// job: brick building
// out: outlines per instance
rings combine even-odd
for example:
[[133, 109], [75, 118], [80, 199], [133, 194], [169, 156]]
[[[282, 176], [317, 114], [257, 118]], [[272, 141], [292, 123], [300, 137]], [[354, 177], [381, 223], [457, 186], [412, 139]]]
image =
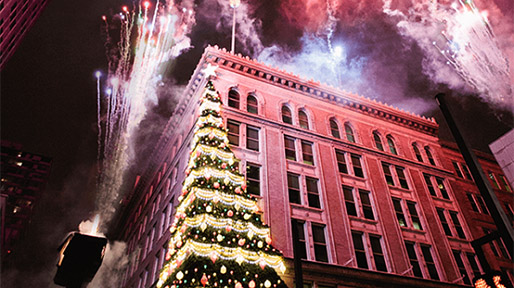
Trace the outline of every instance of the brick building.
[[1, 243], [2, 269], [7, 268], [17, 241], [23, 234], [31, 219], [34, 209], [41, 195], [45, 188], [50, 171], [51, 165], [51, 158], [24, 151], [21, 145], [2, 140], [1, 145], [1, 184], [0, 189], [1, 203]]
[[[249, 192], [259, 199], [264, 221], [270, 225], [274, 246], [282, 250], [290, 265], [283, 278], [293, 287], [291, 218], [299, 222], [299, 238], [302, 245], [304, 280], [310, 287], [461, 287], [482, 270], [469, 242], [495, 227], [491, 218], [483, 212], [485, 208], [460, 155], [452, 143], [444, 143], [437, 137], [438, 125], [434, 120], [396, 109], [388, 105], [311, 81], [302, 80], [296, 76], [210, 46], [203, 55], [175, 112], [156, 147], [150, 164], [136, 181], [133, 191], [125, 199], [115, 224], [117, 237], [127, 242], [131, 261], [124, 276], [123, 287], [150, 287], [156, 280], [165, 255], [171, 222], [187, 163], [194, 122], [205, 80], [202, 70], [210, 63], [218, 66], [213, 83], [221, 95], [224, 106], [223, 115], [234, 153], [241, 161], [241, 171], [246, 171]], [[496, 242], [486, 251], [493, 268], [509, 271], [511, 256], [502, 243]], [[481, 161], [494, 179], [501, 179], [501, 170], [490, 155], [481, 155]], [[498, 180], [498, 197], [512, 210], [512, 189]]]

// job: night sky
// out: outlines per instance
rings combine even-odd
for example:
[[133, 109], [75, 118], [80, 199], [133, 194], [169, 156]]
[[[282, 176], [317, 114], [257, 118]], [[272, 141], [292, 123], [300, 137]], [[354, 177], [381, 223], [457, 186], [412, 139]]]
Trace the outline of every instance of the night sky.
[[[68, 231], [76, 230], [81, 221], [89, 218], [95, 204], [95, 180], [97, 152], [96, 108], [96, 70], [106, 71], [108, 63], [104, 46], [106, 37], [101, 16], [119, 12], [121, 6], [132, 1], [106, 0], [52, 0], [1, 73], [1, 138], [22, 144], [25, 150], [53, 158], [52, 172], [48, 184], [26, 236], [15, 252], [15, 268], [2, 277], [3, 284], [23, 284], [51, 288], [58, 246]], [[449, 99], [464, 135], [477, 150], [488, 151], [488, 145], [513, 127], [512, 112], [481, 100], [470, 87], [456, 88], [447, 83], [440, 83], [422, 71], [429, 56], [416, 41], [407, 38], [398, 31], [395, 20], [385, 15], [379, 1], [327, 1], [336, 7], [334, 15], [338, 20], [328, 26], [326, 1], [316, 0], [305, 2], [292, 0], [272, 1], [251, 0], [243, 4], [248, 13], [243, 18], [253, 20], [242, 26], [236, 47], [237, 51], [304, 76], [328, 82], [302, 66], [327, 52], [327, 31], [333, 31], [332, 44], [344, 46], [344, 56], [337, 79], [344, 89], [430, 117], [435, 117], [440, 126], [440, 138], [451, 140], [447, 127], [433, 99], [438, 92], [454, 88], [453, 97]], [[161, 90], [159, 105], [152, 109], [143, 124], [147, 127], [159, 127], [170, 115], [179, 93], [172, 93], [187, 83], [205, 47], [209, 44], [230, 47], [230, 32], [231, 18], [223, 14], [223, 1], [194, 1], [196, 23], [190, 34], [192, 47], [177, 58], [167, 78], [168, 93]], [[481, 10], [487, 10], [500, 47], [514, 47], [514, 25], [509, 15], [514, 15], [514, 6], [511, 0], [497, 0], [487, 6], [477, 5]], [[160, 131], [151, 128], [152, 133], [141, 134], [137, 146], [148, 152]], [[401, 1], [394, 6], [405, 10], [409, 7]], [[175, 1], [189, 7], [193, 6], [193, 1]], [[514, 64], [514, 54], [509, 51], [510, 62]], [[513, 87], [512, 74], [508, 86]]]

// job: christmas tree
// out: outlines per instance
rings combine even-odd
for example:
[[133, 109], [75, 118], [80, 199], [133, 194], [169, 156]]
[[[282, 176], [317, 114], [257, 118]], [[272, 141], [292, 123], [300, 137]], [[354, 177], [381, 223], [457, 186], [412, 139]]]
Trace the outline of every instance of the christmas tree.
[[188, 166], [174, 221], [170, 229], [171, 237], [165, 263], [160, 273], [157, 287], [173, 288], [192, 287], [207, 287], [266, 288], [287, 287], [276, 271], [285, 272], [285, 265], [280, 251], [272, 247], [269, 227], [261, 221], [261, 212], [254, 197], [246, 192], [246, 179], [239, 171], [239, 162], [228, 145], [227, 131], [224, 127], [221, 115], [221, 100], [210, 79], [206, 84], [202, 98], [194, 133]]

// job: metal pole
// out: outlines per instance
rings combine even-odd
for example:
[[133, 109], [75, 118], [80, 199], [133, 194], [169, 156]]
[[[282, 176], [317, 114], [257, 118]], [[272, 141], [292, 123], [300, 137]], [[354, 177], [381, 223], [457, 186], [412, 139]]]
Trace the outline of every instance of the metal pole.
[[236, 7], [233, 7], [233, 19], [232, 32], [231, 49], [231, 53], [235, 54], [235, 35], [236, 17]]
[[294, 260], [295, 282], [295, 287], [298, 288], [303, 288], [303, 282], [302, 263], [300, 253], [300, 243], [298, 237], [298, 223], [296, 219], [292, 219], [291, 224], [292, 222], [292, 228], [293, 248]]
[[500, 235], [508, 249], [512, 249], [514, 246], [513, 237], [514, 239], [514, 233], [509, 221], [498, 199], [484, 173], [482, 168], [472, 150], [463, 138], [454, 119], [453, 119], [451, 111], [446, 102], [444, 93], [438, 93], [435, 97], [442, 112], [462, 155], [472, 175], [476, 185], [486, 204]]

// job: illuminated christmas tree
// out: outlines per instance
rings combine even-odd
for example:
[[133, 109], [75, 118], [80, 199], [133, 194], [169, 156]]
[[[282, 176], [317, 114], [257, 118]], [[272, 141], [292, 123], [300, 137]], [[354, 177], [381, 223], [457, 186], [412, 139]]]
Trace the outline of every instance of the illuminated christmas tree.
[[287, 287], [276, 271], [285, 273], [285, 265], [280, 251], [272, 247], [269, 227], [262, 222], [259, 208], [256, 199], [246, 192], [246, 179], [239, 171], [239, 162], [228, 145], [227, 131], [224, 127], [221, 115], [221, 100], [212, 83], [209, 79], [206, 85], [202, 97], [194, 133], [188, 166], [174, 221], [170, 229], [171, 237], [165, 263], [160, 273], [157, 287], [179, 288], [184, 287], [221, 287], [252, 288]]

